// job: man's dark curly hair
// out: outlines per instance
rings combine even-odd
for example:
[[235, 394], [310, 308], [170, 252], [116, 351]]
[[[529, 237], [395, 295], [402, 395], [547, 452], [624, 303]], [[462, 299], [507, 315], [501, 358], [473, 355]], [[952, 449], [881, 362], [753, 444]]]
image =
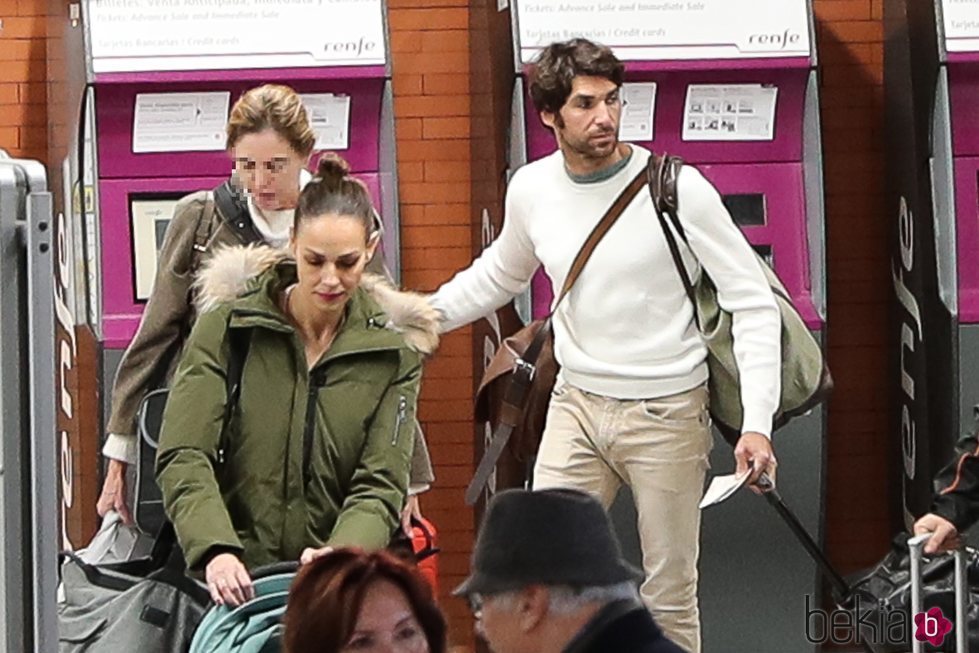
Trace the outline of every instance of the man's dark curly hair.
[[624, 66], [612, 52], [610, 48], [582, 38], [576, 38], [566, 41], [553, 43], [544, 48], [534, 60], [531, 70], [530, 94], [537, 110], [557, 114], [570, 96], [574, 77], [579, 76], [592, 76], [608, 79], [618, 86], [622, 86], [624, 75]]

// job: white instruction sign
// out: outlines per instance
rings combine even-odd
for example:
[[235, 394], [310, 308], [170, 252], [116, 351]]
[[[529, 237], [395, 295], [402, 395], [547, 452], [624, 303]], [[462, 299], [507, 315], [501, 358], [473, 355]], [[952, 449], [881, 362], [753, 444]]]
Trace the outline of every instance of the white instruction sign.
[[200, 93], [137, 93], [133, 125], [133, 153], [200, 151], [219, 151], [225, 149], [225, 127], [229, 110], [230, 92], [204, 92]]
[[90, 33], [92, 64], [95, 73], [157, 71], [381, 65], [386, 62], [383, 0], [89, 0], [85, 5], [85, 20]]
[[944, 19], [945, 47], [947, 52], [979, 52], [979, 0], [942, 0], [942, 10]]
[[158, 260], [158, 254], [163, 242], [167, 228], [172, 218], [174, 210], [179, 200], [179, 199], [136, 199], [130, 201], [131, 223], [135, 271], [135, 300], [144, 301], [148, 299], [153, 289]]
[[350, 97], [345, 95], [323, 94], [302, 94], [301, 97], [310, 119], [311, 125], [316, 135], [315, 150], [346, 150], [349, 146]]
[[620, 124], [619, 138], [624, 141], [641, 142], [653, 141], [654, 137], [654, 130], [656, 87], [656, 83], [625, 83], [622, 88], [623, 109]]
[[517, 16], [520, 56], [522, 62], [529, 63], [543, 46], [553, 42], [581, 36], [611, 47], [619, 58], [628, 61], [756, 58], [761, 57], [810, 57], [810, 16], [806, 0], [513, 0]]
[[686, 141], [758, 141], [773, 140], [777, 97], [777, 87], [757, 84], [723, 85], [701, 85], [693, 84], [688, 86], [684, 112], [682, 138]]

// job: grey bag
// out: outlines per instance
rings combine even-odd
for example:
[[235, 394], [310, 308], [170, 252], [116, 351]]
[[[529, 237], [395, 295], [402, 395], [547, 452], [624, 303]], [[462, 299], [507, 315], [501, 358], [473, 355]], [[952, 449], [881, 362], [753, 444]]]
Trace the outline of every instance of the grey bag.
[[171, 653], [188, 651], [195, 630], [211, 602], [205, 586], [186, 576], [179, 554], [173, 556], [161, 567], [156, 557], [110, 565], [91, 565], [72, 554], [67, 554], [62, 569], [62, 577], [65, 599], [59, 606], [59, 653], [79, 653], [87, 651], [138, 651], [142, 653]]
[[[734, 444], [740, 435], [743, 416], [738, 368], [733, 350], [732, 316], [718, 305], [716, 287], [704, 269], [697, 280], [691, 280], [682, 260], [674, 231], [686, 245], [687, 239], [677, 214], [678, 202], [677, 181], [683, 162], [677, 157], [656, 154], [650, 158], [647, 172], [649, 187], [660, 224], [687, 295], [694, 307], [696, 321], [708, 351], [710, 413], [716, 426], [726, 440]], [[759, 263], [774, 294], [781, 316], [781, 395], [778, 408], [774, 417], [773, 430], [782, 427], [792, 418], [803, 414], [825, 401], [833, 387], [832, 377], [820, 346], [795, 308], [786, 290], [775, 273], [764, 260], [758, 257]]]

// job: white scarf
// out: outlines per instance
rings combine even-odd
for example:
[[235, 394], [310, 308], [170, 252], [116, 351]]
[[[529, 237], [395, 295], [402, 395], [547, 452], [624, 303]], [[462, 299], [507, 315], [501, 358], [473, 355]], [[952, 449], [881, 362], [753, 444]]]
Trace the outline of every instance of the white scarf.
[[[250, 215], [256, 229], [265, 241], [273, 248], [281, 248], [287, 245], [294, 218], [295, 208], [276, 210], [262, 210], [256, 206], [251, 195], [248, 195], [247, 202]], [[312, 179], [312, 175], [308, 170], [302, 169], [299, 176], [299, 188], [301, 189]]]

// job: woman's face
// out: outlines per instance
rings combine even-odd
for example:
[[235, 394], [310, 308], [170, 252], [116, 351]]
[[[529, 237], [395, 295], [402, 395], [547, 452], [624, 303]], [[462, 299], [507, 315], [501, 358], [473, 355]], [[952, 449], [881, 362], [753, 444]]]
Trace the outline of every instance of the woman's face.
[[252, 198], [256, 206], [261, 210], [276, 210], [291, 209], [296, 206], [299, 194], [300, 172], [304, 167], [308, 158], [295, 151], [286, 139], [273, 129], [269, 128], [262, 131], [243, 135], [232, 147], [230, 153], [234, 161], [234, 169], [239, 182]]
[[362, 222], [358, 217], [327, 214], [301, 220], [297, 233], [293, 234], [292, 246], [297, 263], [298, 283], [292, 294], [317, 311], [331, 313], [341, 311], [360, 282], [365, 267], [373, 255], [377, 244], [377, 236], [369, 240]]
[[430, 649], [425, 634], [417, 620], [413, 610], [402, 590], [390, 581], [378, 580], [368, 587], [351, 637], [343, 648], [341, 653], [429, 653]]

